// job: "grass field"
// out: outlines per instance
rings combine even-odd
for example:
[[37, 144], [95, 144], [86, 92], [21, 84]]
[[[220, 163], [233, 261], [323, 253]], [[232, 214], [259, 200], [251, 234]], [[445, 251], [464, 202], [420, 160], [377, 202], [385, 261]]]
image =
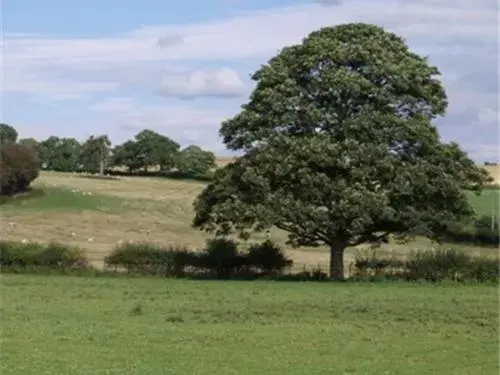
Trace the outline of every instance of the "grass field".
[[169, 280], [141, 278], [83, 278], [55, 276], [2, 275], [1, 373], [5, 375], [84, 374], [152, 374], [409, 374], [421, 375], [430, 374], [480, 375], [498, 374], [498, 290], [491, 286], [469, 285], [287, 283], [283, 282], [220, 282]]
[[[104, 180], [85, 178], [70, 174], [47, 172], [43, 172], [33, 185], [45, 189], [45, 196], [11, 203], [2, 206], [2, 217], [3, 223], [2, 238], [10, 240], [21, 240], [25, 239], [44, 243], [51, 242], [67, 243], [85, 248], [95, 265], [102, 264], [102, 260], [108, 251], [120, 241], [148, 241], [167, 245], [180, 244], [196, 249], [203, 247], [208, 236], [190, 227], [193, 215], [192, 202], [205, 185], [199, 182], [151, 178], [129, 177], [116, 180]], [[297, 268], [318, 266], [327, 270], [328, 254], [325, 249], [301, 248], [303, 249], [287, 249], [288, 254], [294, 261]], [[494, 209], [498, 212], [498, 190], [488, 190], [481, 196], [470, 196], [476, 208], [488, 214]], [[406, 246], [392, 244], [384, 247], [381, 251], [400, 254], [408, 253], [408, 249], [429, 248], [430, 243], [424, 239]], [[346, 269], [357, 253], [364, 248], [349, 249], [346, 255]], [[286, 238], [282, 232], [274, 231], [270, 234], [272, 239], [283, 244]], [[492, 249], [475, 247], [473, 251], [483, 254], [492, 253]], [[254, 238], [263, 241], [265, 234]]]

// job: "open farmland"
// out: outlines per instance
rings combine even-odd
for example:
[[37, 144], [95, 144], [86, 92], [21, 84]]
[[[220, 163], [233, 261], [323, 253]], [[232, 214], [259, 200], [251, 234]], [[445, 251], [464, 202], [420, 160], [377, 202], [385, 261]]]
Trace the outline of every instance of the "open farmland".
[[495, 287], [481, 285], [357, 284], [211, 281], [194, 281], [139, 278], [94, 278], [55, 276], [4, 275], [2, 306], [2, 359], [0, 367], [2, 375], [87, 374], [253, 374], [433, 374], [488, 375], [498, 374], [498, 352], [497, 291]]
[[487, 170], [490, 175], [493, 179], [495, 184], [500, 184], [500, 164], [495, 164], [497, 165], [491, 164], [490, 165], [486, 165], [482, 167]]
[[[21, 240], [25, 239], [44, 243], [51, 242], [67, 243], [85, 248], [96, 266], [102, 263], [102, 259], [110, 249], [121, 241], [145, 241], [168, 245], [185, 245], [194, 249], [200, 249], [209, 236], [189, 226], [193, 217], [192, 202], [205, 185], [199, 182], [163, 179], [159, 178], [124, 177], [118, 180], [106, 180], [81, 177], [75, 174], [43, 172], [33, 185], [45, 191], [45, 196], [4, 205], [2, 209], [3, 219], [2, 238], [10, 240]], [[294, 261], [296, 269], [319, 266], [323, 269], [327, 270], [328, 254], [324, 249], [314, 249], [308, 248], [294, 249], [288, 248], [287, 252]], [[498, 190], [489, 190], [481, 196], [470, 196], [475, 205], [486, 214], [490, 214], [493, 206], [498, 213]], [[393, 244], [387, 245], [381, 250], [390, 253], [405, 253], [410, 249], [429, 248], [429, 242], [423, 239], [405, 246]], [[352, 261], [357, 252], [363, 251], [363, 247], [348, 250], [346, 258], [346, 269]], [[270, 238], [282, 244], [286, 238], [283, 232], [273, 231]], [[493, 253], [491, 248], [474, 247], [473, 251], [483, 255]], [[255, 240], [264, 240], [265, 234], [256, 237]]]

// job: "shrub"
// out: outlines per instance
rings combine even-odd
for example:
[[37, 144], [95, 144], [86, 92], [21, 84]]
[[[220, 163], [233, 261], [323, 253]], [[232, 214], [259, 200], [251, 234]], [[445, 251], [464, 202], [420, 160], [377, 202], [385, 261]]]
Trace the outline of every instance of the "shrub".
[[131, 273], [137, 273], [150, 275], [173, 276], [183, 276], [187, 267], [195, 264], [196, 256], [191, 252], [184, 248], [178, 247], [167, 249], [153, 244], [143, 243], [126, 243], [118, 246], [105, 258], [105, 265], [109, 267], [122, 268]]
[[496, 247], [500, 245], [500, 236], [498, 219], [487, 215], [478, 218], [473, 222], [461, 222], [447, 223], [445, 232], [440, 235], [440, 240], [446, 242], [463, 243], [487, 245]]
[[0, 146], [0, 195], [10, 195], [26, 191], [33, 180], [38, 177], [40, 163], [37, 153], [32, 149], [10, 142], [3, 142]]
[[444, 280], [461, 281], [464, 272], [469, 269], [472, 264], [472, 258], [468, 254], [452, 249], [439, 249], [416, 252], [412, 253], [409, 259], [406, 263], [406, 269], [411, 279], [422, 279], [435, 282]]
[[478, 257], [474, 258], [470, 267], [464, 274], [464, 278], [470, 280], [478, 282], [498, 283], [500, 276], [499, 263], [498, 259], [492, 258], [482, 258]]
[[283, 249], [269, 240], [267, 240], [260, 244], [255, 244], [250, 247], [246, 256], [247, 260], [247, 265], [256, 269], [260, 272], [266, 275], [281, 273], [284, 269], [293, 265], [293, 261], [287, 258], [284, 253]]
[[12, 269], [28, 269], [32, 268], [51, 269], [84, 269], [89, 267], [88, 261], [85, 256], [84, 251], [78, 248], [68, 246], [54, 243], [46, 245], [34, 243], [18, 243], [10, 241], [0, 241], [0, 263], [3, 269], [7, 270]]
[[235, 273], [242, 270], [246, 265], [246, 259], [238, 251], [238, 246], [235, 241], [223, 238], [218, 238], [207, 241], [207, 246], [201, 254], [199, 254], [197, 266], [208, 270], [219, 278], [230, 278]]
[[398, 274], [405, 266], [403, 260], [395, 258], [394, 256], [379, 256], [375, 250], [374, 250], [369, 253], [361, 254], [357, 255], [351, 267], [351, 276], [364, 278], [368, 277], [391, 276]]
[[445, 280], [464, 282], [464, 281], [487, 282], [497, 283], [499, 279], [499, 264], [498, 258], [494, 259], [482, 257], [474, 257], [464, 252], [453, 249], [442, 248], [435, 250], [418, 251], [410, 253], [407, 260], [399, 259], [394, 257], [380, 256], [374, 252], [370, 255], [357, 256], [352, 266], [351, 275], [355, 278], [375, 280], [380, 278], [387, 279], [423, 280], [433, 282], [439, 282]]

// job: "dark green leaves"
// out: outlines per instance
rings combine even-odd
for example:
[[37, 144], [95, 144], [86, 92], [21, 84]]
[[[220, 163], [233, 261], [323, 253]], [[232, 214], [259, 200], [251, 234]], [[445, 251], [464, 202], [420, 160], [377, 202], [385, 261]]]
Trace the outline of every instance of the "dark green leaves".
[[349, 129], [345, 122], [357, 121], [359, 116], [386, 115], [401, 118], [420, 116], [430, 119], [445, 113], [447, 101], [444, 89], [436, 76], [440, 73], [436, 67], [429, 66], [426, 59], [412, 53], [402, 39], [374, 25], [358, 24], [348, 24], [335, 27], [324, 28], [307, 36], [302, 44], [286, 48], [254, 74], [253, 78], [258, 83], [248, 103], [243, 106], [243, 111], [233, 118], [224, 122], [220, 132], [225, 144], [232, 149], [248, 149], [254, 143], [277, 133], [300, 134], [329, 133], [339, 141]]
[[424, 58], [412, 53], [401, 38], [377, 26], [356, 23], [321, 29], [308, 35], [301, 44], [285, 48], [254, 74], [255, 89], [239, 114], [223, 123], [220, 132], [228, 148], [242, 150], [247, 154], [217, 173], [215, 179], [200, 196], [195, 204], [196, 211], [195, 226], [220, 233], [240, 232], [274, 226], [287, 231], [292, 244], [354, 245], [375, 240], [388, 233], [404, 235], [416, 232], [432, 236], [441, 231], [446, 220], [459, 220], [472, 214], [464, 189], [478, 189], [487, 182], [486, 176], [457, 145], [443, 144], [431, 120], [446, 113], [447, 101], [445, 90], [437, 77], [440, 71]]
[[189, 175], [203, 175], [207, 173], [216, 168], [216, 160], [215, 155], [211, 152], [202, 150], [199, 146], [190, 145], [181, 151], [178, 156], [176, 166], [178, 170], [182, 173]]

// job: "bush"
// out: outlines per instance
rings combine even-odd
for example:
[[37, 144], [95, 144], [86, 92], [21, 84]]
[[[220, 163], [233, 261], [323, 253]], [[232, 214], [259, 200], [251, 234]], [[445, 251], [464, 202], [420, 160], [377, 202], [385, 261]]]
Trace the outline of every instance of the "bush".
[[246, 264], [246, 258], [238, 252], [238, 246], [235, 241], [223, 238], [218, 238], [207, 241], [207, 248], [198, 256], [198, 267], [203, 268], [209, 271], [219, 278], [229, 278], [237, 272], [242, 271]]
[[247, 265], [266, 275], [277, 274], [281, 273], [284, 269], [293, 265], [293, 261], [287, 258], [284, 253], [283, 249], [269, 240], [267, 240], [260, 244], [255, 244], [250, 247], [246, 256], [247, 260]]
[[122, 268], [131, 273], [137, 273], [150, 275], [173, 276], [179, 277], [184, 275], [187, 267], [192, 266], [196, 263], [196, 255], [184, 248], [178, 247], [167, 249], [156, 245], [145, 243], [127, 243], [117, 246], [105, 259], [105, 264], [107, 267]]
[[473, 258], [471, 266], [464, 274], [465, 279], [483, 283], [487, 282], [490, 283], [498, 283], [500, 276], [499, 263], [498, 259], [478, 258]]
[[407, 260], [398, 259], [394, 257], [390, 258], [378, 256], [375, 252], [370, 256], [358, 256], [353, 263], [351, 273], [354, 278], [368, 279], [387, 278], [392, 279], [423, 280], [431, 282], [439, 282], [445, 280], [460, 282], [470, 281], [477, 282], [490, 282], [497, 283], [499, 280], [499, 262], [498, 258], [493, 259], [482, 257], [474, 257], [466, 253], [452, 249], [443, 248], [435, 250], [418, 251], [410, 253]]
[[379, 256], [376, 251], [372, 251], [371, 253], [363, 255], [357, 255], [351, 267], [351, 276], [363, 278], [368, 278], [384, 276], [386, 277], [395, 275], [401, 272], [405, 267], [404, 261], [393, 256], [389, 257], [385, 256]]
[[89, 265], [83, 250], [76, 248], [54, 243], [46, 245], [34, 243], [19, 243], [8, 241], [0, 241], [0, 264], [4, 270], [9, 270], [14, 269], [18, 270], [35, 268], [48, 269], [86, 269]]
[[446, 230], [439, 237], [440, 240], [444, 242], [478, 244], [496, 247], [500, 245], [500, 236], [498, 219], [487, 215], [477, 218], [474, 222], [468, 223], [447, 223]]
[[407, 274], [410, 279], [423, 279], [429, 281], [436, 282], [444, 280], [459, 281], [481, 281], [498, 282], [498, 259], [478, 258], [473, 257], [466, 253], [451, 249], [438, 249], [419, 252], [411, 254], [410, 258], [406, 263]]
[[33, 180], [38, 177], [39, 172], [40, 162], [36, 151], [26, 147], [10, 142], [3, 142], [0, 146], [0, 195], [10, 195], [26, 191]]

